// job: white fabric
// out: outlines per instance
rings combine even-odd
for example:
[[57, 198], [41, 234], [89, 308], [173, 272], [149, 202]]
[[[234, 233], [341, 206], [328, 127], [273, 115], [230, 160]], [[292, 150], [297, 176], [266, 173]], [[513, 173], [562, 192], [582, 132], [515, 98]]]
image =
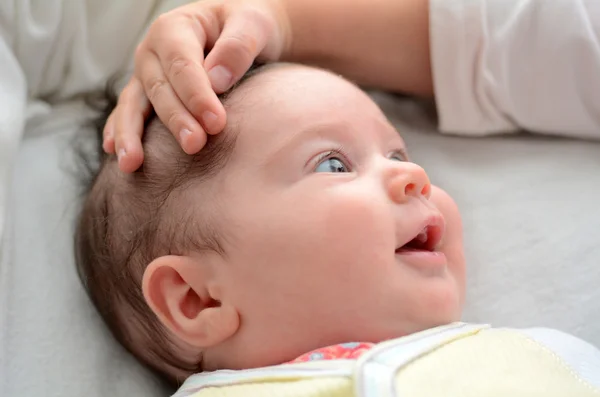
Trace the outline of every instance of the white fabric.
[[477, 135], [496, 132], [515, 131], [519, 128], [545, 133], [600, 138], [600, 2], [596, 0], [431, 0], [430, 20], [433, 72], [441, 129], [448, 132]]
[[[65, 106], [52, 109], [50, 105], [66, 101], [84, 92], [102, 87], [112, 74], [129, 67], [134, 48], [151, 20], [164, 11], [182, 4], [185, 0], [1, 0], [0, 5], [0, 396], [26, 396], [127, 395], [131, 392], [157, 392], [156, 383], [112, 342], [90, 308], [76, 278], [72, 261], [70, 240], [72, 212], [67, 211], [75, 204], [72, 183], [67, 183], [64, 168], [59, 168], [69, 148], [59, 134], [78, 129], [82, 108]], [[15, 159], [17, 166], [12, 192], [8, 189]], [[18, 149], [23, 132], [32, 142]]]
[[571, 335], [553, 329], [545, 328], [532, 328], [519, 331], [523, 333], [552, 351], [557, 356], [576, 373], [581, 380], [588, 383], [592, 386], [600, 388], [600, 350], [586, 342]]
[[[78, 130], [83, 114], [81, 105], [56, 103], [100, 85], [118, 69], [124, 67], [149, 18], [183, 1], [133, 0], [1, 0], [0, 7], [0, 215], [2, 242], [0, 249], [0, 396], [162, 396], [165, 391], [110, 338], [85, 296], [75, 274], [71, 246], [73, 216], [77, 201], [73, 179], [67, 171], [68, 137]], [[463, 212], [469, 284], [465, 320], [517, 327], [543, 326], [561, 329], [600, 346], [600, 287], [599, 245], [600, 145], [594, 143], [530, 137], [496, 137], [480, 140], [435, 135], [433, 123], [411, 103], [378, 96], [389, 115], [402, 132], [416, 160], [425, 166], [433, 181], [453, 194]], [[574, 120], [559, 106], [560, 120], [542, 125], [539, 101], [554, 99], [569, 106], [583, 103], [570, 95], [569, 86], [559, 85], [554, 95], [541, 95], [534, 90], [509, 91], [518, 108], [480, 112], [481, 93], [459, 92], [453, 84], [466, 77], [448, 72], [446, 91], [440, 89], [442, 126], [456, 132], [491, 131], [515, 127], [505, 121], [539, 122], [545, 132], [555, 125], [557, 132], [584, 134], [593, 116], [584, 109], [570, 109], [582, 118]], [[451, 34], [450, 22], [462, 27], [467, 19], [456, 2], [433, 0], [432, 15], [452, 15], [445, 28], [433, 36], [437, 44], [440, 34]], [[472, 107], [459, 114], [452, 108], [455, 95]], [[488, 87], [483, 98], [497, 98], [489, 92], [494, 87], [506, 101], [505, 85]], [[561, 72], [552, 65], [563, 58], [554, 57], [539, 71]], [[569, 30], [565, 10], [557, 31]], [[576, 83], [585, 70], [566, 73]], [[518, 117], [498, 117], [509, 110], [523, 113]], [[485, 35], [491, 53], [498, 44]], [[450, 48], [468, 39], [463, 37], [447, 43]], [[472, 8], [491, 1], [471, 1]], [[582, 87], [592, 86], [594, 79], [587, 79]], [[579, 7], [583, 1], [567, 0]], [[435, 66], [438, 86], [440, 66]], [[17, 151], [24, 130], [25, 138]], [[534, 26], [544, 25], [542, 18]]]
[[99, 0], [1, 0], [0, 6], [0, 237], [4, 222], [7, 183], [17, 146], [23, 132], [25, 120], [35, 114], [49, 111], [47, 103], [54, 103], [104, 85], [108, 78], [129, 65], [136, 45], [149, 21], [170, 8], [186, 3], [186, 0]]

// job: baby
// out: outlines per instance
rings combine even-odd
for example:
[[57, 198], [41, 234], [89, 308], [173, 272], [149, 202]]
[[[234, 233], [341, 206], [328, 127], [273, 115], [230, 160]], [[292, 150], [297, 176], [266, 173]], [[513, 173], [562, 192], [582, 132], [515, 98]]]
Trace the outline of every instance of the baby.
[[[541, 364], [560, 356], [532, 333], [524, 346], [521, 334], [459, 323], [465, 294], [465, 266], [460, 215], [450, 195], [431, 184], [424, 170], [410, 161], [404, 142], [374, 102], [355, 85], [329, 72], [303, 66], [276, 64], [256, 68], [222, 98], [229, 120], [224, 132], [211, 138], [199, 155], [188, 156], [157, 118], [148, 123], [144, 137], [145, 158], [143, 167], [131, 175], [120, 173], [115, 156], [105, 157], [89, 188], [79, 219], [75, 242], [78, 271], [95, 305], [118, 341], [141, 361], [175, 383], [189, 379], [179, 392], [184, 396], [197, 392], [225, 395], [283, 395], [278, 382], [263, 382], [269, 378], [325, 382], [315, 389], [315, 384], [288, 395], [392, 395], [383, 374], [393, 379], [401, 368], [411, 364], [413, 372], [400, 372], [396, 385], [425, 394], [432, 386], [449, 393], [453, 384], [431, 382], [435, 362], [451, 374], [466, 374], [476, 366], [509, 378], [513, 375], [531, 377], [526, 371], [506, 372], [506, 351], [526, 368], [538, 368], [551, 381], [589, 393], [572, 395], [597, 395], [600, 353], [571, 336], [568, 343], [589, 353], [586, 365], [594, 370], [591, 381], [571, 367], [545, 367]], [[222, 369], [239, 370], [278, 365], [284, 372], [231, 372], [189, 376]], [[235, 389], [255, 381], [265, 389]], [[321, 358], [346, 359], [327, 362], [302, 363]], [[428, 378], [414, 376], [419, 367]], [[430, 359], [416, 359], [436, 350]], [[232, 386], [216, 392], [211, 386]], [[482, 364], [499, 355], [503, 360]]]

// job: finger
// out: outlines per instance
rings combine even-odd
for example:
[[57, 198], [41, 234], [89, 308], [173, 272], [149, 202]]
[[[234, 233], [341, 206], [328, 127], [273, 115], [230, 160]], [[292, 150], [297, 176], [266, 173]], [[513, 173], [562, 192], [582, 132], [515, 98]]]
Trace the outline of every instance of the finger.
[[111, 154], [115, 154], [114, 131], [114, 116], [115, 112], [113, 110], [107, 119], [103, 132], [103, 149], [106, 153]]
[[145, 120], [149, 115], [151, 108], [142, 86], [137, 78], [132, 78], [120, 95], [118, 103], [112, 115], [112, 122], [114, 134], [114, 151], [117, 155], [120, 169], [125, 172], [133, 172], [141, 166], [144, 156], [141, 138], [143, 134]]
[[266, 15], [255, 9], [248, 8], [232, 15], [226, 22], [221, 35], [207, 57], [205, 63], [205, 68], [208, 72], [208, 76], [215, 91], [221, 93], [226, 91], [245, 74], [255, 60], [265, 47], [272, 31], [272, 24]]
[[157, 115], [162, 122], [173, 134], [184, 151], [189, 154], [194, 154], [201, 150], [205, 144], [207, 139], [206, 134], [198, 122], [188, 111], [182, 103], [167, 80], [167, 78], [158, 59], [154, 58], [154, 61], [147, 60], [144, 67], [141, 71], [143, 86], [148, 98], [152, 104]]
[[[212, 88], [203, 66], [203, 56], [207, 38], [205, 29], [214, 30], [218, 27], [208, 26], [212, 22], [207, 22], [203, 25], [191, 14], [174, 14], [169, 18], [164, 18], [154, 26], [153, 36], [149, 38], [150, 49], [160, 61], [163, 71], [175, 94], [179, 99], [184, 107], [195, 119], [199, 121], [206, 132], [213, 134], [219, 133], [224, 127], [226, 122], [225, 110]], [[169, 105], [167, 103], [156, 103], [151, 99], [155, 108]], [[214, 36], [219, 32], [212, 32]], [[175, 133], [179, 132], [171, 130]]]

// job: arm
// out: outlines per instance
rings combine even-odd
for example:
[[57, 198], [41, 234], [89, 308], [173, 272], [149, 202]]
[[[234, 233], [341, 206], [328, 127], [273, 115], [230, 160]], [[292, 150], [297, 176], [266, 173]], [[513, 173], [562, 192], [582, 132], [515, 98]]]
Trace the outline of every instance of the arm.
[[284, 60], [316, 64], [341, 73], [364, 85], [427, 96], [435, 93], [440, 119], [440, 127], [443, 131], [476, 135], [525, 129], [545, 133], [600, 138], [600, 3], [595, 0], [561, 0], [542, 2], [535, 0], [376, 0], [329, 1], [307, 0], [301, 2], [286, 0], [285, 4], [290, 21], [292, 42], [282, 56]]
[[421, 0], [285, 0], [284, 2], [290, 22], [291, 30], [291, 40], [282, 56], [282, 60], [314, 64], [331, 69], [352, 79], [362, 85], [428, 96], [433, 96], [433, 87], [430, 64], [429, 37], [429, 0]]

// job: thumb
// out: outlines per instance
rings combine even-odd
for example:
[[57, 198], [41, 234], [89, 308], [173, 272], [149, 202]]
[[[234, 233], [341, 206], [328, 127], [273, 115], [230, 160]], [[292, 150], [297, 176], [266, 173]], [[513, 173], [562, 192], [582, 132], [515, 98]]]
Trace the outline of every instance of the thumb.
[[233, 84], [240, 80], [266, 46], [273, 33], [276, 23], [264, 12], [255, 8], [248, 7], [233, 12], [224, 25], [223, 31], [205, 60], [205, 68], [214, 91], [220, 93], [227, 91]]

